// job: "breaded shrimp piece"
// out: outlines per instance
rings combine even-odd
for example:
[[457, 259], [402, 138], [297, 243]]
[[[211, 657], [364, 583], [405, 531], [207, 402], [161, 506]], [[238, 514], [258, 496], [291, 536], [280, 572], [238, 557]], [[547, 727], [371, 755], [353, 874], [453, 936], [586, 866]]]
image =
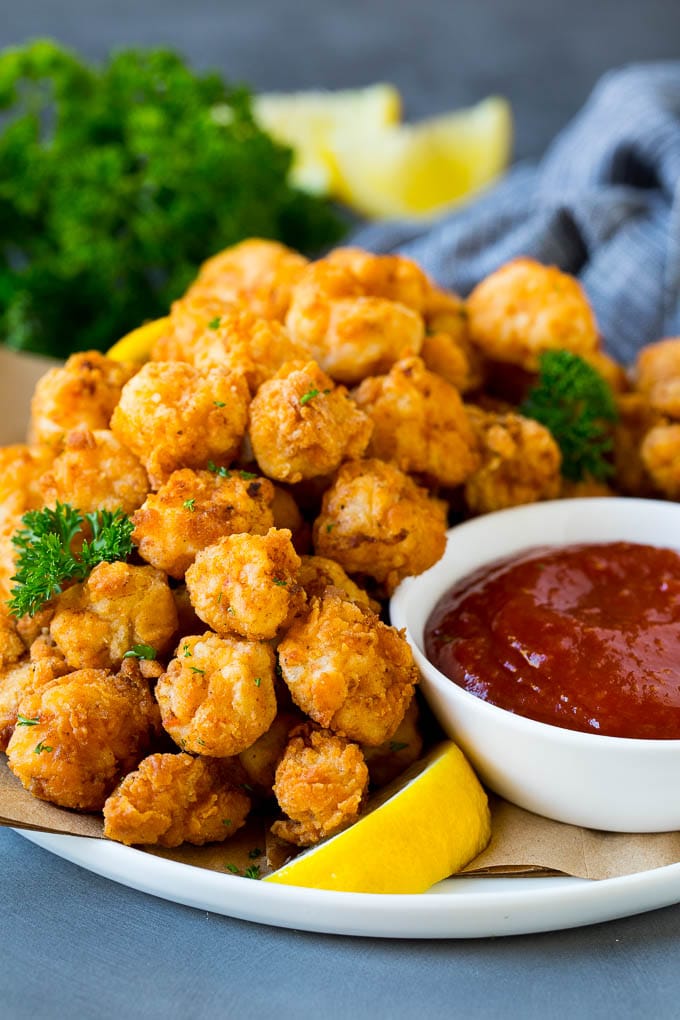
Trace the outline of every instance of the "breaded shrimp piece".
[[195, 753], [216, 757], [231, 757], [248, 748], [269, 728], [275, 717], [277, 708], [274, 686], [274, 653], [268, 644], [226, 637], [207, 632], [201, 636], [190, 636], [182, 639], [166, 672], [158, 681], [155, 692], [160, 708], [164, 728], [181, 748]]
[[278, 529], [287, 529], [291, 531], [293, 544], [299, 554], [308, 550], [311, 542], [311, 530], [304, 518], [293, 495], [288, 490], [274, 485], [274, 496], [271, 506], [274, 519], [273, 524]]
[[154, 845], [173, 848], [185, 842], [200, 846], [210, 842], [224, 842], [243, 826], [251, 806], [250, 797], [231, 782], [228, 763], [223, 760], [192, 756], [188, 754], [157, 754], [146, 757], [135, 770], [127, 775], [108, 798], [104, 806], [104, 835], [108, 838], [129, 845]]
[[315, 553], [334, 559], [349, 573], [364, 573], [384, 584], [390, 594], [404, 577], [421, 573], [435, 563], [442, 556], [446, 543], [447, 509], [443, 501], [432, 498], [409, 477], [395, 466], [379, 460], [369, 460], [346, 463], [339, 470], [331, 487], [324, 493], [321, 512], [314, 524], [313, 532]]
[[475, 435], [468, 421], [464, 406], [457, 390], [443, 379], [427, 370], [419, 356], [396, 362], [387, 375], [365, 379], [353, 394], [356, 403], [369, 417], [373, 424], [373, 431], [367, 452], [369, 456], [392, 462], [403, 471], [422, 475], [429, 483], [452, 487], [462, 483], [479, 464]]
[[11, 588], [11, 579], [15, 572], [16, 549], [12, 543], [12, 535], [22, 526], [21, 517], [26, 511], [39, 508], [42, 504], [39, 480], [52, 463], [54, 456], [53, 450], [47, 446], [33, 446], [18, 444], [0, 448], [0, 597], [6, 598]]
[[137, 457], [108, 430], [77, 429], [66, 433], [63, 449], [50, 468], [41, 478], [39, 484], [44, 504], [53, 507], [57, 501], [70, 504], [84, 513], [121, 508], [125, 514], [130, 514], [144, 502], [149, 486], [147, 474]]
[[150, 749], [160, 730], [159, 712], [146, 680], [132, 670], [117, 675], [105, 670], [83, 669], [54, 680], [23, 698], [19, 706], [20, 715], [38, 721], [33, 725], [15, 727], [7, 749], [9, 767], [28, 791], [35, 796], [63, 807], [86, 811], [100, 811], [107, 797], [122, 776], [132, 770]]
[[84, 428], [91, 430], [108, 429], [112, 413], [119, 400], [123, 386], [134, 374], [139, 366], [132, 363], [115, 361], [95, 350], [71, 355], [63, 367], [50, 369], [37, 383], [31, 405], [30, 442], [60, 446], [65, 434], [73, 429]]
[[379, 788], [385, 786], [404, 771], [421, 756], [423, 745], [423, 739], [419, 726], [419, 710], [417, 700], [413, 698], [399, 726], [390, 739], [375, 747], [361, 746], [369, 771], [371, 786]]
[[218, 369], [202, 374], [184, 362], [150, 362], [125, 386], [112, 418], [111, 427], [116, 437], [141, 460], [147, 470], [152, 487], [156, 489], [176, 470], [182, 467], [202, 468], [211, 460], [228, 463], [236, 456], [245, 431], [249, 398], [248, 388], [243, 378]]
[[484, 381], [484, 362], [480, 351], [472, 344], [469, 334], [467, 309], [464, 301], [456, 294], [432, 288], [423, 313], [426, 331], [420, 354], [427, 368], [439, 375], [462, 393], [466, 393], [481, 387]]
[[346, 598], [377, 613], [380, 611], [380, 604], [369, 596], [367, 592], [353, 581], [349, 577], [341, 565], [334, 560], [325, 557], [313, 555], [304, 555], [297, 577], [298, 582], [304, 589], [308, 598], [323, 596], [329, 586], [340, 590]]
[[152, 348], [150, 361], [180, 361], [192, 363], [195, 343], [198, 337], [202, 335], [211, 323], [218, 321], [221, 316], [229, 313], [233, 306], [232, 302], [226, 302], [208, 294], [197, 294], [193, 296], [185, 296], [172, 303], [165, 330], [156, 340]]
[[293, 623], [278, 648], [281, 672], [295, 703], [318, 724], [359, 743], [376, 746], [391, 738], [404, 717], [419, 678], [408, 643], [402, 633], [386, 625], [371, 611], [346, 599], [334, 589], [328, 589], [322, 598], [312, 598], [307, 612]]
[[654, 426], [645, 436], [640, 449], [641, 460], [656, 490], [667, 498], [674, 500], [680, 499], [680, 423], [672, 422]]
[[279, 805], [288, 818], [274, 823], [271, 831], [277, 836], [299, 846], [311, 846], [356, 821], [368, 787], [368, 771], [360, 748], [339, 736], [306, 724], [294, 730], [276, 772], [274, 789]]
[[357, 383], [366, 376], [385, 372], [396, 360], [420, 351], [424, 334], [424, 323], [420, 314], [401, 302], [367, 294], [365, 286], [348, 266], [321, 259], [307, 268], [296, 288], [286, 320], [286, 324], [293, 339], [307, 348], [311, 356], [332, 378], [347, 384]]
[[204, 372], [217, 366], [245, 377], [251, 393], [255, 393], [261, 384], [275, 375], [282, 365], [292, 360], [306, 360], [307, 352], [301, 345], [294, 342], [283, 325], [275, 320], [257, 318], [246, 308], [235, 306], [226, 313], [212, 320], [205, 330], [195, 338], [192, 350], [192, 362], [198, 370]]
[[672, 419], [680, 419], [680, 337], [667, 338], [645, 346], [638, 354], [633, 370], [633, 380], [638, 391], [644, 395], [653, 410]]
[[471, 339], [488, 357], [520, 366], [530, 371], [538, 370], [540, 354], [549, 349], [564, 349], [585, 357], [598, 348], [598, 335], [596, 322], [584, 291], [576, 279], [553, 266], [545, 266], [530, 258], [517, 258], [505, 264], [477, 285], [468, 298], [467, 306]]
[[[5, 751], [18, 719], [19, 707], [24, 698], [41, 689], [56, 678], [63, 676], [71, 671], [60, 656], [41, 656], [27, 657], [0, 670], [0, 751]], [[18, 725], [34, 728], [35, 724], [34, 720], [23, 716]]]
[[416, 262], [402, 255], [378, 255], [356, 247], [347, 246], [336, 248], [325, 257], [326, 263], [350, 269], [362, 288], [364, 294], [400, 303], [422, 314], [429, 305], [433, 284], [426, 274]]
[[653, 409], [644, 395], [638, 392], [619, 394], [616, 399], [618, 416], [613, 428], [614, 446], [615, 486], [622, 494], [633, 496], [651, 496], [656, 490], [641, 454], [641, 447], [646, 434], [655, 426], [666, 423], [665, 419]]
[[193, 606], [198, 616], [214, 630], [221, 634], [236, 634], [252, 640], [268, 640], [274, 638], [278, 630], [305, 604], [304, 590], [297, 584], [296, 575], [301, 562], [292, 544], [290, 530], [271, 528], [265, 535], [239, 534], [227, 536], [198, 553], [194, 563], [186, 572], [186, 582]]
[[470, 421], [478, 437], [482, 459], [481, 465], [465, 483], [465, 499], [472, 513], [485, 513], [517, 505], [556, 498], [559, 494], [561, 483], [561, 456], [559, 448], [549, 431], [539, 423], [515, 413], [490, 413], [471, 405], [467, 408]]
[[262, 384], [250, 405], [249, 432], [254, 455], [262, 471], [274, 480], [291, 483], [331, 474], [343, 460], [360, 458], [370, 439], [372, 428], [369, 418], [357, 407], [344, 386], [335, 386], [331, 378], [313, 361], [288, 363], [270, 380]]
[[226, 302], [237, 303], [249, 308], [256, 316], [283, 321], [290, 303], [292, 290], [299, 280], [308, 262], [305, 257], [276, 241], [252, 238], [219, 252], [203, 263], [196, 280], [188, 290], [187, 296], [210, 295]]
[[176, 607], [165, 575], [151, 566], [135, 566], [120, 562], [102, 562], [95, 567], [86, 581], [72, 586], [56, 598], [54, 615], [50, 625], [50, 634], [72, 669], [102, 669], [120, 665], [125, 654], [138, 644], [150, 645], [160, 657], [170, 648], [178, 626]]
[[24, 654], [27, 649], [17, 628], [17, 620], [9, 614], [6, 606], [3, 602], [0, 606], [0, 669], [4, 669], [16, 663]]
[[247, 776], [248, 785], [252, 787], [260, 797], [272, 797], [276, 769], [284, 753], [289, 737], [290, 731], [304, 721], [302, 714], [292, 711], [279, 711], [268, 730], [249, 747], [238, 755], [239, 761]]
[[223, 536], [236, 533], [250, 533], [265, 534], [273, 524], [273, 515], [270, 506], [274, 496], [273, 484], [265, 478], [243, 478], [238, 472], [196, 471], [186, 468], [175, 471], [156, 493], [149, 494], [142, 506], [132, 517], [135, 528], [132, 537], [143, 559], [177, 579], [182, 579], [199, 551], [216, 542]]

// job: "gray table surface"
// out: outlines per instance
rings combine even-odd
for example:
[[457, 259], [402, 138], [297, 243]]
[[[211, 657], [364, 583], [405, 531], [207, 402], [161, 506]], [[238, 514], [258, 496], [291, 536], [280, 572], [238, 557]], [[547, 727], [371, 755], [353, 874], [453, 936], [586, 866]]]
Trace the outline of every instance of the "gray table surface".
[[[253, 925], [157, 900], [92, 875], [41, 850], [10, 831], [0, 831], [0, 1016], [9, 1020], [30, 1018], [239, 1017], [406, 1017], [677, 1017], [680, 1013], [680, 906], [597, 926], [560, 933], [487, 940], [393, 942], [317, 935]], [[246, 80], [258, 89], [353, 86], [388, 79], [402, 88], [407, 114], [417, 117], [474, 101], [497, 90], [510, 97], [516, 112], [516, 156], [539, 156], [554, 134], [580, 106], [602, 71], [630, 61], [680, 57], [680, 4], [675, 0], [578, 0], [558, 5], [547, 0], [480, 0], [462, 4], [449, 0], [291, 0], [190, 0], [0, 0], [0, 48], [39, 35], [52, 35], [98, 59], [112, 46], [164, 44], [181, 48], [198, 67], [216, 66], [233, 80]]]

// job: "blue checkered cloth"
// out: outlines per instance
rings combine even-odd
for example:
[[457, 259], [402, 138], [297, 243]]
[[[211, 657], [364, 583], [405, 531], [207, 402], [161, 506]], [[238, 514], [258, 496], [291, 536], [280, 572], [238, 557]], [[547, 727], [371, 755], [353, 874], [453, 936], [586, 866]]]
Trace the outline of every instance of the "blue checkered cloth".
[[554, 264], [579, 277], [593, 305], [606, 348], [622, 361], [630, 362], [641, 345], [664, 336], [680, 335], [680, 61], [636, 66], [608, 73], [597, 86], [584, 108], [557, 138], [538, 166], [518, 165], [498, 185], [476, 200], [432, 224], [393, 221], [363, 227], [351, 241], [377, 252], [400, 252], [417, 260], [441, 285], [465, 294], [482, 278], [516, 255], [529, 255], [545, 263]]

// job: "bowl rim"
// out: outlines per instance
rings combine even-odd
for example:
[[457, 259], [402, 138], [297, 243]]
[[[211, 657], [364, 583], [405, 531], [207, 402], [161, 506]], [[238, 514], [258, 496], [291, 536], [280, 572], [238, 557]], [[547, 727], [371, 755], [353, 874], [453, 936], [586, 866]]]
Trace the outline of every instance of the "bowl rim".
[[[680, 738], [639, 738], [615, 736], [571, 729], [532, 719], [483, 700], [455, 683], [431, 662], [409, 627], [409, 612], [417, 593], [427, 583], [429, 572], [443, 569], [460, 541], [467, 541], [472, 531], [483, 531], [493, 526], [500, 516], [507, 520], [511, 515], [528, 517], [557, 514], [557, 509], [584, 508], [594, 511], [613, 502], [648, 511], [677, 512], [680, 525], [680, 504], [656, 499], [614, 496], [561, 499], [522, 505], [497, 511], [467, 520], [448, 529], [446, 548], [441, 558], [427, 572], [407, 578], [397, 587], [390, 600], [390, 619], [394, 626], [404, 630], [421, 672], [428, 674], [427, 679], [447, 694], [476, 712], [487, 715], [493, 721], [547, 741], [558, 741], [591, 750], [608, 747], [613, 751], [675, 755], [680, 754]], [[459, 574], [453, 572], [430, 605], [425, 620], [425, 625], [438, 600], [454, 585], [479, 567], [472, 567]], [[680, 554], [680, 528], [676, 545], [664, 541], [656, 544], [657, 548], [672, 549]], [[533, 543], [511, 550], [510, 555], [520, 555], [523, 550], [541, 548], [540, 544]], [[576, 537], [562, 543], [550, 539], [545, 545], [554, 546], [580, 544]], [[481, 561], [479, 566], [502, 559], [503, 553], [496, 553], [491, 557]], [[583, 544], [598, 544], [604, 540], [583, 540]], [[634, 541], [613, 536], [611, 541]], [[649, 541], [639, 541], [643, 545], [656, 545]]]

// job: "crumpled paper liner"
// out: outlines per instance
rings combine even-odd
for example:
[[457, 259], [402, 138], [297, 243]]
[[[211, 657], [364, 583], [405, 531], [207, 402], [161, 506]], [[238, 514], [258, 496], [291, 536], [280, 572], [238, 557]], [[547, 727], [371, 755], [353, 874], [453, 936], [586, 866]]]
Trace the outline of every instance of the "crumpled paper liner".
[[[492, 798], [492, 838], [488, 848], [464, 869], [466, 874], [517, 875], [559, 873], [590, 879], [604, 879], [645, 871], [680, 862], [680, 832], [653, 834], [626, 834], [602, 832], [559, 823], [523, 810], [498, 798]], [[148, 852], [183, 863], [224, 873], [244, 874], [247, 867], [258, 869], [261, 876], [283, 864], [289, 848], [271, 837], [265, 820], [256, 818], [227, 842], [201, 847], [184, 846], [173, 850], [153, 849]], [[7, 767], [5, 756], [0, 756], [0, 825], [78, 836], [103, 838], [102, 816], [72, 812], [38, 800], [28, 794]]]

